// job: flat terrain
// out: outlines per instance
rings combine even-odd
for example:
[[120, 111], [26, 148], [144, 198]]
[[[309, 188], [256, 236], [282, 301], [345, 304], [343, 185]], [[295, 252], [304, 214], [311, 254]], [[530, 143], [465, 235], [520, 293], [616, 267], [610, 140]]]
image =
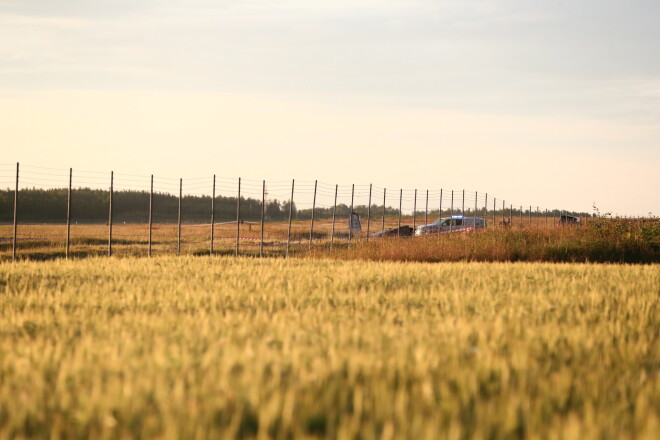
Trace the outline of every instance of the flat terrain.
[[[660, 263], [660, 219], [593, 219], [579, 227], [557, 226], [549, 219], [535, 222], [502, 227], [491, 224], [487, 229], [466, 233], [445, 233], [433, 236], [398, 239], [394, 237], [383, 239], [373, 237], [367, 242], [367, 224], [363, 222], [362, 233], [353, 233], [350, 243], [346, 222], [336, 222], [334, 238], [332, 234], [332, 222], [325, 219], [315, 221], [311, 243], [310, 238], [311, 225], [309, 221], [296, 221], [292, 223], [289, 256], [371, 260], [388, 260], [433, 262], [444, 261], [510, 261], [652, 263]], [[45, 260], [65, 257], [67, 225], [30, 224], [18, 226], [16, 257], [20, 260]], [[82, 225], [71, 225], [70, 256], [80, 258], [108, 255], [108, 225]], [[117, 224], [113, 226], [112, 256], [128, 257], [147, 256], [149, 247], [149, 224]], [[209, 255], [211, 245], [211, 224], [183, 224], [181, 230], [180, 255]], [[288, 222], [267, 222], [264, 227], [263, 257], [283, 257], [287, 248]], [[152, 231], [152, 256], [176, 255], [178, 250], [178, 229], [176, 224], [154, 224]], [[216, 224], [214, 228], [213, 249], [215, 255], [235, 255], [237, 228], [236, 222]], [[260, 256], [260, 224], [246, 223], [240, 226], [239, 255]], [[0, 262], [12, 260], [13, 226], [3, 224], [0, 228]], [[381, 221], [372, 221], [368, 231], [379, 232], [383, 227]], [[396, 227], [399, 219], [386, 218], [385, 229]], [[403, 218], [401, 224], [413, 225], [413, 218]]]
[[207, 257], [162, 257], [152, 259], [100, 258], [0, 264], [0, 438], [315, 438], [506, 439], [529, 438], [568, 439], [656, 439], [660, 437], [660, 266], [522, 263], [420, 263]]

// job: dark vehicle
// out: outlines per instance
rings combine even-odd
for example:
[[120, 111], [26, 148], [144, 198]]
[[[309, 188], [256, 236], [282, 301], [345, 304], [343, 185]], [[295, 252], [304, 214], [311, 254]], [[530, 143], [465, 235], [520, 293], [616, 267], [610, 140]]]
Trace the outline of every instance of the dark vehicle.
[[406, 237], [413, 237], [414, 230], [411, 226], [405, 225], [398, 228], [390, 229], [378, 232], [371, 234], [371, 237], [377, 238], [394, 237], [399, 237], [397, 236]]
[[567, 215], [565, 214], [561, 214], [559, 219], [559, 223], [562, 224], [579, 224], [580, 222], [580, 218], [576, 216]]

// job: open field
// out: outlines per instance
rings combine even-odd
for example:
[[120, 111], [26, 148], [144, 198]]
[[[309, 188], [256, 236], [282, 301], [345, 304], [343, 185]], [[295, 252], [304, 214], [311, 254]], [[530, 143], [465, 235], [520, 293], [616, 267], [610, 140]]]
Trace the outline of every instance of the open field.
[[494, 228], [459, 234], [445, 234], [429, 237], [418, 237], [413, 240], [372, 240], [368, 243], [359, 240], [349, 248], [343, 247], [331, 252], [323, 248], [316, 249], [312, 255], [352, 260], [441, 262], [445, 261], [490, 261], [571, 262], [660, 263], [660, 221], [623, 221], [607, 220], [591, 223], [585, 227], [511, 228]]
[[657, 439], [660, 435], [660, 268], [656, 265], [527, 264], [475, 263], [438, 264], [297, 259], [290, 260], [213, 257], [163, 257], [151, 259], [100, 258], [0, 264], [0, 438], [301, 438], [522, 439]]
[[[36, 224], [18, 226], [19, 254], [26, 258], [43, 259], [64, 256], [66, 241], [66, 225]], [[108, 225], [98, 224], [71, 225], [71, 252], [73, 256], [82, 257], [107, 254], [109, 229]], [[147, 256], [149, 232], [148, 224], [114, 224], [113, 229], [113, 254], [120, 256]], [[211, 224], [187, 224], [183, 223], [181, 235], [181, 254], [201, 254], [209, 252], [211, 239]], [[153, 253], [159, 255], [176, 253], [178, 228], [176, 224], [154, 224], [152, 233]], [[288, 222], [267, 222], [264, 228], [264, 238], [267, 255], [278, 256], [283, 254], [288, 233]], [[214, 226], [214, 250], [220, 254], [226, 253], [231, 254], [235, 251], [237, 227], [234, 223], [219, 223]], [[260, 224], [246, 223], [240, 227], [240, 245], [242, 254], [259, 255]], [[292, 253], [309, 249], [310, 221], [293, 221], [291, 229]], [[314, 240], [321, 246], [329, 244], [332, 227], [331, 220], [322, 219], [315, 221]], [[11, 256], [12, 225], [0, 225], [0, 259]], [[348, 241], [348, 229], [346, 221], [337, 221], [335, 227], [335, 238], [338, 245]], [[381, 222], [371, 221], [371, 231], [380, 231]], [[396, 227], [397, 219], [387, 219], [386, 227], [391, 228]], [[366, 234], [355, 235], [357, 239]]]
[[[513, 227], [492, 226], [476, 234], [444, 234], [433, 237], [419, 237], [412, 240], [373, 239], [366, 243], [367, 225], [363, 221], [363, 232], [354, 234], [350, 249], [348, 243], [347, 221], [337, 221], [332, 252], [330, 247], [332, 223], [326, 219], [317, 220], [314, 227], [313, 243], [310, 248], [310, 221], [296, 221], [292, 223], [290, 255], [304, 257], [310, 255], [330, 258], [417, 261], [538, 261], [561, 262], [660, 262], [660, 219], [621, 220], [609, 219], [592, 219], [582, 227], [557, 227], [549, 217], [520, 227], [514, 220]], [[64, 257], [66, 245], [66, 225], [19, 225], [17, 258], [41, 260]], [[78, 258], [108, 254], [108, 225], [71, 225], [71, 256]], [[147, 224], [116, 224], [113, 228], [113, 256], [146, 256], [148, 251], [149, 228]], [[181, 255], [202, 255], [210, 252], [211, 224], [183, 224], [181, 234]], [[152, 234], [152, 255], [171, 255], [177, 252], [177, 224], [154, 224]], [[267, 222], [264, 229], [264, 256], [281, 256], [285, 254], [288, 226], [286, 222]], [[215, 224], [214, 254], [235, 254], [237, 229], [235, 223]], [[260, 224], [241, 224], [239, 245], [241, 255], [259, 256]], [[11, 259], [12, 245], [12, 226], [0, 225], [0, 261]], [[383, 226], [380, 220], [371, 222], [369, 232], [380, 232]], [[385, 228], [395, 228], [398, 223], [398, 218], [386, 218]], [[413, 218], [407, 217], [401, 220], [402, 225], [413, 225]]]

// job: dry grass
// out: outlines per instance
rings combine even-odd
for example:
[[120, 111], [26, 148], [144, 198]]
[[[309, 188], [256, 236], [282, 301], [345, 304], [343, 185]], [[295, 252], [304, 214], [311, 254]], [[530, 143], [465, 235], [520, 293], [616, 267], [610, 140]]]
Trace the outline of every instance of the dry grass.
[[163, 257], [154, 259], [98, 258], [0, 264], [0, 439], [36, 438], [67, 439], [161, 438], [166, 439], [246, 438], [437, 439], [657, 439], [660, 435], [660, 274], [658, 266], [457, 263], [439, 264], [334, 261], [330, 260]]
[[655, 225], [655, 231], [648, 236], [636, 225], [630, 224], [623, 227], [623, 231], [597, 231], [593, 227], [583, 228], [574, 227], [527, 229], [512, 228], [492, 229], [459, 234], [447, 234], [403, 240], [395, 238], [391, 239], [363, 241], [356, 242], [349, 248], [342, 248], [330, 253], [325, 249], [317, 249], [314, 254], [318, 256], [330, 256], [341, 259], [388, 261], [424, 261], [428, 262], [449, 261], [519, 261], [652, 263], [660, 261], [660, 229]]
[[534, 261], [557, 262], [608, 262], [649, 263], [660, 262], [660, 220], [626, 221], [606, 220], [592, 223], [585, 227], [513, 228], [492, 228], [469, 233], [447, 234], [409, 239], [377, 239], [356, 241], [351, 247], [340, 247], [331, 252], [326, 249], [319, 248], [314, 251], [314, 256], [347, 259], [386, 261], [420, 261], [429, 262], [452, 261]]
[[[581, 227], [546, 227], [543, 221], [522, 227], [491, 227], [487, 230], [464, 234], [444, 234], [433, 237], [416, 237], [412, 239], [373, 239], [366, 243], [367, 224], [363, 224], [363, 232], [355, 235], [349, 248], [346, 224], [336, 222], [334, 247], [330, 250], [331, 221], [319, 219], [315, 224], [312, 250], [309, 245], [310, 225], [308, 221], [296, 221], [292, 223], [290, 255], [353, 259], [417, 261], [538, 261], [561, 262], [660, 262], [660, 220], [647, 220], [593, 220]], [[42, 260], [65, 256], [66, 227], [62, 225], [20, 225], [18, 258]], [[72, 225], [71, 253], [75, 258], [107, 254], [108, 225]], [[118, 224], [113, 227], [113, 254], [119, 256], [147, 256], [148, 224]], [[184, 224], [182, 228], [181, 254], [201, 255], [210, 252], [211, 226]], [[153, 227], [153, 255], [177, 254], [177, 226], [173, 224], [158, 224]], [[288, 227], [287, 222], [266, 223], [264, 236], [265, 256], [284, 256]], [[216, 254], [231, 254], [235, 252], [236, 224], [216, 224], [215, 229], [214, 249]], [[240, 253], [244, 255], [259, 255], [260, 225], [248, 223], [241, 225]], [[11, 258], [11, 226], [0, 226], [0, 261]], [[380, 221], [373, 220], [369, 230], [375, 232], [382, 230]], [[386, 227], [396, 227], [397, 218], [387, 218]], [[411, 218], [402, 219], [402, 224], [412, 224]]]

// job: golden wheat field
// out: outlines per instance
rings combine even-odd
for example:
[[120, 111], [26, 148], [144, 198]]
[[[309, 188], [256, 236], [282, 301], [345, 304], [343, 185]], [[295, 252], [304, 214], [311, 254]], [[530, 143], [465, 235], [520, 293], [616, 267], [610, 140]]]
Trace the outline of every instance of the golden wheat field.
[[0, 439], [154, 438], [171, 439], [237, 438], [444, 439], [657, 439], [660, 435], [660, 275], [659, 265], [611, 265], [523, 263], [416, 263], [294, 259], [263, 259], [212, 257], [162, 257], [150, 259], [105, 258], [0, 264]]

